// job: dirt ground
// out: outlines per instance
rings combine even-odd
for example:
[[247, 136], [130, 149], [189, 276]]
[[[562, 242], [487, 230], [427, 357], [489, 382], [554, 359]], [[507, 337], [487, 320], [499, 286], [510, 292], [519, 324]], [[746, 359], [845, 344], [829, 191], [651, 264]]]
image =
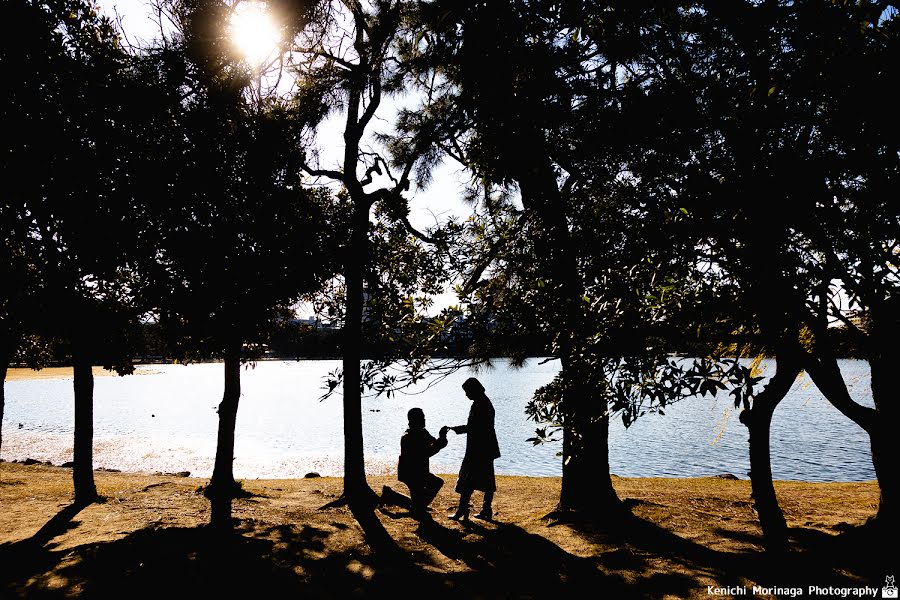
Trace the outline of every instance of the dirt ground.
[[[498, 477], [494, 521], [455, 522], [445, 517], [455, 506], [454, 476], [443, 476], [446, 484], [433, 504], [432, 518], [416, 520], [405, 509], [389, 506], [358, 522], [347, 508], [320, 509], [341, 494], [341, 479], [245, 480], [243, 486], [252, 496], [234, 501], [235, 530], [230, 535], [208, 529], [209, 504], [199, 491], [204, 479], [96, 472], [96, 483], [105, 500], [79, 510], [71, 504], [71, 470], [57, 467], [0, 463], [0, 597], [206, 597], [210, 594], [264, 598], [289, 596], [338, 598], [395, 596], [546, 598], [556, 596], [602, 598], [709, 598], [710, 588], [745, 587], [752, 598], [752, 586], [802, 588], [804, 597], [810, 597], [808, 586], [882, 586], [895, 561], [872, 545], [870, 528], [861, 527], [876, 511], [879, 491], [874, 483], [776, 483], [778, 495], [791, 529], [791, 554], [775, 558], [763, 554], [748, 482], [719, 479], [615, 479], [615, 487], [631, 513], [601, 522], [562, 522], [547, 517], [559, 495], [559, 478]], [[372, 477], [369, 484], [378, 492], [384, 484], [406, 493], [405, 487], [390, 477]], [[792, 594], [784, 589], [756, 597], [784, 597]]]

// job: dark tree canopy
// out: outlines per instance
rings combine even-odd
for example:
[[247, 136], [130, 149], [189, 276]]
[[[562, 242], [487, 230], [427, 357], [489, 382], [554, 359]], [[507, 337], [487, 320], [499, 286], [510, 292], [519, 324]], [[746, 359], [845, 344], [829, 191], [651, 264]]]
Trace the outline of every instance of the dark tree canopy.
[[[92, 364], [129, 372], [137, 331], [152, 328], [166, 354], [182, 360], [221, 358], [226, 362], [216, 470], [211, 483], [215, 522], [226, 522], [236, 485], [231, 473], [241, 365], [282, 334], [298, 300], [313, 297], [341, 330], [342, 367], [326, 385], [344, 391], [345, 495], [356, 515], [368, 513], [376, 501], [364, 475], [361, 396], [365, 388], [380, 393], [503, 354], [519, 364], [534, 354], [557, 358], [562, 370], [528, 405], [528, 416], [542, 423], [535, 444], [562, 434], [563, 480], [560, 507], [608, 517], [621, 509], [608, 472], [607, 434], [613, 415], [628, 424], [689, 396], [729, 391], [748, 431], [754, 501], [770, 548], [785, 549], [789, 533], [772, 485], [768, 438], [776, 408], [804, 369], [833, 405], [867, 432], [882, 493], [878, 521], [896, 524], [898, 485], [890, 431], [898, 419], [893, 368], [900, 358], [900, 210], [900, 133], [897, 122], [898, 6], [893, 2], [692, 1], [653, 3], [532, 0], [397, 2], [273, 0], [268, 4], [281, 20], [285, 44], [266, 65], [249, 65], [228, 41], [225, 25], [238, 4], [216, 0], [166, 0], [158, 6], [174, 31], [145, 49], [123, 49], [112, 24], [81, 0], [14, 0], [0, 5], [3, 139], [4, 202], [0, 203], [0, 369], [16, 354], [37, 368], [52, 353], [76, 365], [76, 498], [95, 498], [91, 472]], [[423, 232], [410, 224], [410, 201], [444, 160], [461, 164], [469, 176], [469, 216]], [[848, 345], [870, 362], [874, 408], [851, 397], [837, 361]], [[335, 113], [341, 115], [343, 147], [336, 165], [319, 164], [312, 135]], [[778, 369], [762, 391], [755, 374], [735, 355], [772, 355]], [[434, 312], [429, 301], [454, 283], [461, 305]]]

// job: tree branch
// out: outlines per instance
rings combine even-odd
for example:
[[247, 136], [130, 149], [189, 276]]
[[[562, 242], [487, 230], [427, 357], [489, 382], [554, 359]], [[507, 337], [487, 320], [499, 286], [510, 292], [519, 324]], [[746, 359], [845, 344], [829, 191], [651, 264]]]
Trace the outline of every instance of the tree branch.
[[292, 51], [313, 56], [319, 58], [323, 58], [334, 62], [347, 70], [352, 72], [356, 69], [358, 65], [324, 50], [319, 50], [312, 48], [293, 48]]
[[[358, 129], [364, 130], [373, 117], [381, 101], [381, 74], [379, 73], [373, 77], [372, 86], [372, 92], [369, 101], [362, 115], [357, 122]], [[372, 70], [370, 67], [369, 74], [372, 74]]]
[[818, 388], [830, 403], [845, 416], [853, 421], [870, 434], [875, 424], [876, 413], [874, 409], [862, 405], [853, 400], [837, 365], [836, 359], [819, 359], [807, 353], [804, 366]]
[[431, 237], [421, 232], [411, 225], [409, 221], [408, 217], [403, 217], [402, 222], [407, 231], [415, 237], [420, 240], [433, 245], [439, 245], [442, 241], [432, 237]]
[[327, 177], [345, 184], [345, 176], [342, 172], [334, 170], [315, 168], [310, 167], [305, 161], [301, 161], [301, 167], [308, 175], [315, 177]]

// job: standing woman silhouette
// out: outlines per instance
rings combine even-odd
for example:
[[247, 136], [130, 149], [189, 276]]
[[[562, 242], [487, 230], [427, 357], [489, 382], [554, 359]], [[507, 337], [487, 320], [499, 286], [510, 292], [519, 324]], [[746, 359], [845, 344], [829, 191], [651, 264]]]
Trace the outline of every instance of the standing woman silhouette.
[[456, 433], [467, 435], [466, 449], [455, 491], [461, 495], [457, 511], [448, 517], [454, 520], [467, 519], [470, 511], [469, 505], [473, 491], [478, 490], [484, 493], [482, 510], [474, 517], [491, 521], [493, 516], [492, 501], [496, 487], [493, 461], [501, 455], [494, 427], [495, 412], [482, 384], [476, 378], [469, 378], [461, 385], [467, 396], [472, 402], [467, 424], [449, 428]]

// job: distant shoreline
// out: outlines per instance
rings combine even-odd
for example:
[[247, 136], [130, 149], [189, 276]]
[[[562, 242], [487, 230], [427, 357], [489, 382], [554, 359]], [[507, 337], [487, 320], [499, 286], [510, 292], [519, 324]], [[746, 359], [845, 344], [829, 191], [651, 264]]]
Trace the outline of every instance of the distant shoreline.
[[[34, 369], [27, 367], [9, 367], [5, 381], [18, 381], [64, 379], [73, 379], [73, 366], [50, 366], [39, 369]], [[170, 365], [179, 365], [184, 366], [200, 364], [222, 364], [222, 360], [200, 360], [188, 362], [158, 361], [134, 363], [135, 375], [148, 375], [159, 374], [160, 372], [147, 367]], [[93, 366], [92, 369], [94, 377], [116, 377], [120, 375], [113, 370], [109, 370], [101, 366]], [[247, 362], [299, 362], [295, 358], [290, 358], [264, 357]], [[301, 358], [300, 361], [311, 361], [340, 360], [340, 358], [317, 358]]]
[[[750, 478], [741, 478], [728, 474], [701, 476], [650, 476], [634, 477], [611, 474], [613, 481], [650, 482], [705, 482], [714, 485], [716, 481], [727, 482], [740, 482], [750, 485]], [[187, 471], [172, 472], [131, 471], [101, 467], [96, 467], [92, 470], [96, 473], [117, 474], [121, 476], [143, 478], [143, 477], [188, 478], [195, 480], [208, 480], [208, 476], [194, 475]], [[41, 461], [33, 459], [15, 460], [0, 459], [0, 466], [18, 471], [29, 468], [58, 470], [71, 470], [71, 463], [56, 465], [49, 461]], [[787, 486], [874, 486], [877, 495], [877, 480], [851, 481], [826, 481], [786, 480], [774, 479], [775, 484]], [[313, 472], [308, 474], [291, 477], [235, 477], [235, 481], [252, 482], [299, 481], [313, 479], [343, 481], [343, 475], [323, 475]], [[518, 475], [497, 473], [496, 477], [511, 480], [543, 480], [561, 482], [563, 477], [556, 475]], [[375, 480], [392, 479], [393, 475], [367, 473], [366, 478]], [[457, 473], [435, 473], [446, 480], [453, 480]], [[396, 481], [393, 483], [403, 485]]]
[[[6, 377], [5, 382], [37, 380], [73, 379], [72, 366], [48, 366], [37, 370], [26, 367], [9, 367]], [[135, 363], [135, 375], [151, 375], [160, 373], [146, 367], [169, 365], [221, 364], [223, 360], [199, 360], [184, 363], [168, 361], [146, 362]], [[290, 362], [313, 361], [332, 361], [341, 360], [341, 357], [305, 357], [300, 359], [280, 357], [262, 357], [249, 362]], [[100, 365], [92, 368], [94, 377], [106, 377], [119, 376], [115, 371], [106, 369]], [[844, 357], [839, 360], [866, 361], [866, 358], [850, 357]], [[527, 360], [546, 360], [550, 357], [532, 357]], [[692, 357], [679, 355], [673, 358], [688, 359]], [[490, 360], [499, 360], [505, 359], [509, 357], [494, 357]]]
[[[736, 476], [728, 473], [704, 476], [644, 476], [640, 477], [620, 476], [613, 473], [610, 477], [614, 480], [674, 482], [695, 480], [700, 481], [729, 481], [750, 483], [749, 478]], [[210, 476], [196, 475], [189, 471], [169, 472], [154, 472], [147, 470], [134, 471], [94, 466], [94, 473], [112, 473], [124, 476], [145, 477], [166, 477], [189, 478], [199, 480], [207, 480]], [[843, 481], [816, 481], [785, 479], [774, 479], [774, 483], [787, 486], [800, 485], [818, 486], [822, 485], [847, 486], [872, 485], [877, 487], [877, 480]], [[15, 469], [29, 467], [60, 469], [68, 470], [72, 468], [72, 463], [55, 464], [51, 462], [28, 458], [21, 460], [10, 460], [0, 457], [0, 464]], [[322, 479], [343, 480], [342, 475], [320, 475], [317, 471], [291, 477], [234, 477], [238, 481], [255, 481], [259, 482], [272, 481], [298, 481], [308, 479]], [[561, 475], [519, 475], [498, 473], [496, 477], [530, 480], [554, 480], [561, 481]], [[380, 473], [368, 473], [366, 478], [389, 478], [393, 476]], [[435, 473], [446, 480], [456, 478], [456, 473]]]
[[[47, 367], [37, 370], [25, 367], [12, 367], [8, 369], [5, 381], [8, 382], [17, 381], [73, 379], [73, 367], [69, 366], [67, 367]], [[114, 371], [108, 370], [100, 366], [93, 366], [92, 371], [94, 377], [114, 377], [119, 375]], [[157, 374], [158, 371], [143, 369], [139, 369], [133, 374], [138, 375], [148, 375]], [[136, 365], [137, 367], [152, 366], [149, 362], [147, 365]]]
[[[60, 364], [35, 369], [25, 366], [9, 366], [5, 381], [37, 380], [44, 379], [71, 379], [73, 366]], [[342, 356], [316, 356], [306, 357], [272, 356], [265, 356], [246, 361], [242, 364], [258, 362], [275, 362], [338, 361], [342, 360]], [[194, 360], [185, 362], [169, 360], [155, 360], [136, 362], [132, 363], [135, 368], [169, 365], [180, 365], [185, 366], [201, 364], [223, 364], [223, 359], [211, 359], [207, 360]], [[93, 376], [120, 376], [113, 370], [108, 370], [101, 366], [93, 366]], [[857, 361], [867, 361], [865, 357], [853, 356], [839, 356], [838, 360]], [[526, 360], [551, 361], [559, 360], [554, 357], [534, 356]], [[695, 356], [683, 354], [672, 354], [669, 358], [682, 359], [691, 359]], [[453, 357], [435, 356], [433, 360], [446, 360], [456, 358], [463, 361], [468, 357]], [[724, 356], [723, 359], [737, 359], [752, 360], [753, 357], [741, 356]], [[511, 357], [497, 356], [489, 359], [490, 361], [501, 360], [506, 360]], [[154, 374], [154, 372], [145, 370], [134, 374]], [[764, 359], [773, 359], [776, 357], [765, 355]], [[363, 360], [373, 360], [369, 357], [363, 357]]]

